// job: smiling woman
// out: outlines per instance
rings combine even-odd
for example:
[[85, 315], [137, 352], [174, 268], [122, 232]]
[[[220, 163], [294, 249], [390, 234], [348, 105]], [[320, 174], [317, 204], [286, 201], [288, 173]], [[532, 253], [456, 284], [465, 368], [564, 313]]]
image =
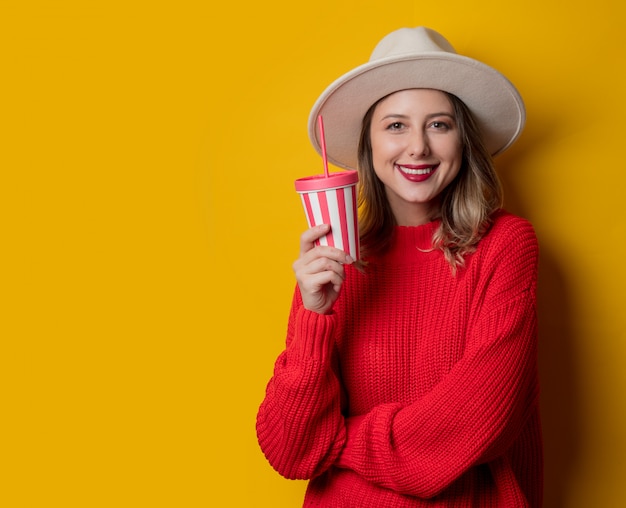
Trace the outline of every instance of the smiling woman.
[[[464, 254], [471, 252], [488, 226], [491, 214], [502, 205], [502, 190], [490, 156], [485, 147], [481, 132], [471, 113], [462, 101], [452, 94], [430, 89], [412, 89], [396, 92], [378, 101], [365, 114], [358, 153], [362, 180], [362, 249], [366, 252], [384, 252], [393, 236], [393, 227], [397, 225], [419, 225], [441, 215], [442, 225], [434, 236], [433, 244], [442, 249], [446, 258], [453, 268], [464, 263]], [[392, 205], [391, 188], [386, 186], [371, 155], [376, 123], [372, 123], [374, 113], [382, 108], [392, 110], [396, 108], [407, 108], [407, 113], [414, 111], [413, 125], [409, 122], [411, 114], [381, 113], [379, 130], [392, 132], [393, 136], [380, 136], [380, 140], [401, 138], [410, 143], [417, 137], [419, 145], [407, 147], [409, 159], [433, 159], [443, 144], [446, 159], [453, 158], [438, 172], [439, 164], [398, 165], [398, 170], [410, 181], [417, 183], [429, 180], [429, 175], [439, 172], [436, 186], [413, 186], [416, 190], [431, 191], [422, 197], [422, 203], [414, 203], [420, 210], [409, 210], [399, 218], [400, 210], [386, 210]], [[442, 172], [447, 173], [444, 183], [441, 177]], [[401, 116], [405, 123], [396, 121]], [[455, 185], [448, 186], [456, 178]], [[462, 165], [465, 169], [459, 173]]]
[[293, 264], [297, 283], [288, 324], [286, 347], [278, 358], [257, 418], [257, 438], [270, 464], [285, 477], [310, 479], [304, 506], [418, 507], [435, 506], [520, 508], [541, 506], [543, 465], [538, 393], [536, 295], [538, 248], [534, 230], [528, 222], [501, 209], [501, 190], [490, 156], [507, 148], [519, 135], [524, 122], [524, 105], [515, 88], [497, 71], [477, 61], [456, 54], [448, 42], [435, 31], [421, 27], [394, 31], [378, 44], [369, 62], [339, 78], [324, 91], [311, 111], [311, 140], [317, 149], [321, 140], [313, 122], [322, 114], [326, 125], [328, 159], [345, 168], [357, 166], [360, 180], [360, 230], [362, 266], [357, 269], [344, 251], [314, 244], [329, 228], [320, 225], [301, 234], [299, 258]]
[[384, 186], [389, 204], [398, 226], [415, 226], [429, 222], [439, 214], [439, 200], [441, 193], [458, 174], [462, 159], [462, 149], [451, 102], [443, 92], [429, 89], [412, 89], [397, 92], [385, 98], [374, 107], [371, 118], [370, 133], [373, 157], [373, 168], [378, 178]]

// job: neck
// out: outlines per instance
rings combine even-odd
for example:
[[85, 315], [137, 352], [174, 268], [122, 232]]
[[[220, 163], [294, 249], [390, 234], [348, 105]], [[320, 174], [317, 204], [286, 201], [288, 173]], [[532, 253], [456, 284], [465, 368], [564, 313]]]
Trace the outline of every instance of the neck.
[[397, 226], [418, 226], [429, 223], [440, 216], [440, 208], [439, 203], [422, 203], [406, 204], [402, 206], [392, 206], [392, 210]]

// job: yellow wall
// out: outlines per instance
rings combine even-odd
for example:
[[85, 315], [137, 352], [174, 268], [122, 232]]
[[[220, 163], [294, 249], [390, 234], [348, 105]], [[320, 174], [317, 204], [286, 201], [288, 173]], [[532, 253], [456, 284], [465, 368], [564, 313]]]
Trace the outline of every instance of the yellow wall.
[[626, 22], [621, 0], [552, 2], [548, 0], [419, 2], [415, 1], [216, 2], [164, 1], [91, 2], [3, 0], [0, 4], [0, 124], [2, 295], [0, 326], [1, 444], [0, 505], [8, 507], [209, 507], [292, 507], [300, 504], [305, 483], [282, 480], [266, 463], [256, 443], [253, 421], [275, 358], [282, 346], [293, 281], [291, 269], [304, 219], [292, 180], [322, 170], [306, 135], [307, 112], [320, 91], [339, 74], [365, 61], [376, 42], [394, 28], [424, 24], [442, 31], [456, 47], [499, 68], [516, 83], [528, 103], [528, 125], [519, 143], [498, 161], [510, 209], [533, 220], [543, 248], [540, 299], [548, 508], [625, 507], [626, 445], [626, 314], [624, 310], [626, 216], [624, 147]]

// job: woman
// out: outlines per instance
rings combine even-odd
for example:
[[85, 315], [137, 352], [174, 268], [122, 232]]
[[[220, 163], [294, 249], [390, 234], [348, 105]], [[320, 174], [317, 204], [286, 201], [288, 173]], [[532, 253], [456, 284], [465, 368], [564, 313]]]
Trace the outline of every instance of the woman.
[[447, 41], [435, 31], [421, 27], [394, 31], [380, 42], [368, 62], [338, 79], [322, 95], [311, 112], [310, 133], [314, 146], [320, 150], [314, 119], [323, 114], [330, 162], [345, 168], [358, 167], [360, 182], [360, 229], [363, 264], [357, 268], [347, 254], [332, 247], [314, 245], [315, 240], [328, 232], [328, 226], [315, 227], [302, 234], [300, 258], [294, 263], [297, 285], [288, 325], [286, 347], [277, 361], [257, 418], [257, 434], [262, 449], [272, 466], [287, 478], [310, 479], [303, 506], [336, 507], [540, 507], [542, 500], [542, 449], [538, 399], [536, 297], [538, 246], [531, 224], [501, 209], [501, 189], [490, 157], [514, 143], [524, 124], [524, 105], [516, 90], [501, 74], [479, 62], [456, 54]]

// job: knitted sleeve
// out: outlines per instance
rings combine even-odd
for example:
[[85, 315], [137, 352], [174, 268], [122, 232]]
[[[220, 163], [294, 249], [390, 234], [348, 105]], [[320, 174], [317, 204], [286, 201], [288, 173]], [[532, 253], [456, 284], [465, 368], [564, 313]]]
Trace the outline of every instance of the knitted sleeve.
[[333, 364], [336, 360], [333, 350], [334, 346], [335, 314], [322, 315], [306, 310], [302, 305], [297, 290], [289, 319], [286, 348], [276, 361], [273, 375], [268, 384], [265, 397], [257, 413], [257, 435], [260, 446], [271, 465], [282, 475], [291, 479], [309, 479], [320, 474], [330, 467], [338, 456], [345, 442], [345, 421], [341, 411], [341, 387]]
[[346, 419], [347, 437], [345, 446], [336, 465], [353, 470], [371, 482], [404, 493], [426, 498], [439, 494], [471, 467], [491, 460], [504, 454], [519, 435], [537, 403], [538, 391], [537, 363], [536, 286], [538, 250], [533, 228], [528, 225], [503, 238], [481, 271], [488, 281], [482, 295], [465, 354], [432, 391], [409, 405], [391, 403], [379, 405], [367, 414]]

